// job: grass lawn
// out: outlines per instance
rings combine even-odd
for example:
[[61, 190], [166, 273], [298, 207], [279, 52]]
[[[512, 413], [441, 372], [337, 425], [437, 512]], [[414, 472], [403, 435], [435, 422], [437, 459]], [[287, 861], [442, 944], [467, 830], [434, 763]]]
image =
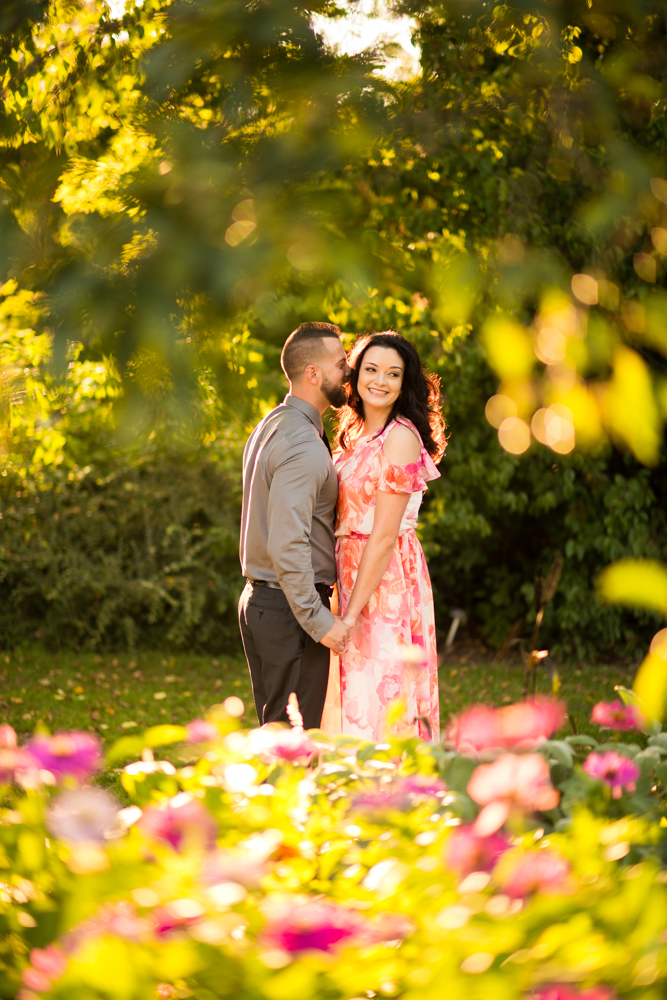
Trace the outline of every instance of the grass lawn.
[[[184, 653], [168, 655], [158, 651], [140, 651], [132, 656], [119, 654], [49, 653], [37, 647], [0, 655], [0, 721], [9, 722], [23, 738], [32, 733], [39, 722], [50, 730], [82, 729], [96, 731], [107, 745], [120, 737], [166, 721], [182, 724], [200, 716], [212, 705], [233, 694], [245, 702], [247, 725], [257, 725], [246, 664], [240, 648], [236, 656], [211, 657]], [[495, 663], [488, 652], [471, 644], [458, 644], [443, 657], [440, 672], [441, 717], [444, 724], [451, 715], [478, 701], [497, 706], [520, 699], [525, 678], [520, 661]], [[591, 707], [597, 701], [614, 699], [614, 684], [630, 686], [637, 666], [607, 665], [558, 665], [562, 683], [561, 692], [579, 732], [600, 733], [589, 721]], [[549, 693], [549, 675], [544, 669], [538, 679], [538, 690]]]

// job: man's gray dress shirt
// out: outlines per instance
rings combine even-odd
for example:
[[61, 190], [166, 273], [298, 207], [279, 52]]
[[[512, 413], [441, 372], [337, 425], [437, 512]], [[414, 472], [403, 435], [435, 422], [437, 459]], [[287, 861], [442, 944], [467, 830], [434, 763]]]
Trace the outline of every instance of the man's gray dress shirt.
[[333, 615], [323, 604], [315, 588], [316, 584], [332, 585], [336, 580], [334, 522], [334, 513], [338, 492], [338, 480], [330, 454], [322, 438], [323, 425], [319, 412], [309, 403], [288, 394], [282, 403], [268, 414], [254, 430], [245, 446], [243, 464], [243, 505], [240, 542], [240, 557], [243, 574], [250, 579], [277, 582], [285, 594], [300, 625], [319, 643], [335, 623]]

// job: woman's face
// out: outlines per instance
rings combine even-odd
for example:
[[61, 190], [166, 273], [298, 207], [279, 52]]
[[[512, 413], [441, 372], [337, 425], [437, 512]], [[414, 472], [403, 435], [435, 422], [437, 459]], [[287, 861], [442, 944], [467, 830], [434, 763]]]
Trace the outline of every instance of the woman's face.
[[395, 349], [373, 345], [366, 351], [360, 364], [357, 385], [358, 394], [364, 406], [365, 412], [369, 409], [390, 412], [400, 394], [403, 382], [404, 366], [402, 358]]

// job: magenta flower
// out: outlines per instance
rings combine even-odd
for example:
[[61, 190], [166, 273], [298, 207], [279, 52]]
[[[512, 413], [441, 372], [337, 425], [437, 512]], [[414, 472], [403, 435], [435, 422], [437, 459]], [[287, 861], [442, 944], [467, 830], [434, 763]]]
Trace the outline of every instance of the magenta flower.
[[65, 954], [58, 946], [52, 945], [44, 949], [34, 948], [30, 954], [30, 965], [22, 971], [22, 981], [28, 988], [42, 992], [47, 992], [51, 990], [53, 985], [53, 980], [58, 979], [64, 972], [67, 966], [67, 959]]
[[51, 833], [57, 838], [68, 842], [91, 842], [102, 844], [116, 833], [117, 818], [120, 807], [116, 799], [103, 789], [96, 787], [65, 790], [51, 803], [46, 816], [46, 824]]
[[555, 984], [542, 988], [538, 993], [534, 994], [535, 1000], [616, 1000], [616, 993], [612, 990], [604, 986], [599, 985], [583, 992], [580, 991], [569, 984]]
[[283, 729], [275, 733], [275, 739], [267, 754], [272, 759], [305, 764], [309, 763], [317, 749], [315, 744], [303, 729]]
[[203, 719], [195, 719], [189, 723], [186, 729], [186, 742], [193, 744], [207, 742], [219, 738], [220, 732], [218, 728], [212, 723]]
[[509, 847], [509, 840], [503, 835], [497, 833], [487, 837], [480, 836], [476, 834], [472, 825], [464, 825], [454, 828], [445, 846], [444, 862], [447, 867], [464, 875], [468, 874], [474, 871], [490, 871], [495, 865], [498, 859]]
[[552, 851], [540, 850], [506, 855], [504, 861], [510, 863], [501, 865], [497, 876], [504, 893], [513, 898], [523, 898], [535, 892], [554, 894], [566, 891], [571, 888], [569, 861]]
[[620, 799], [624, 790], [633, 793], [636, 787], [636, 782], [640, 775], [639, 768], [628, 758], [615, 751], [608, 751], [602, 754], [591, 752], [583, 765], [583, 770], [592, 777], [607, 784], [611, 788], [613, 799]]
[[389, 783], [384, 785], [377, 782], [370, 783], [366, 789], [352, 799], [351, 809], [368, 813], [376, 813], [391, 810], [403, 811], [426, 799], [441, 797], [447, 792], [447, 786], [440, 779], [418, 773], [407, 776], [396, 777]]
[[623, 704], [619, 699], [612, 702], [599, 702], [593, 707], [591, 721], [602, 727], [618, 731], [629, 731], [635, 729], [641, 729], [643, 720], [636, 706]]
[[168, 844], [180, 854], [187, 849], [198, 848], [211, 851], [215, 846], [217, 831], [217, 824], [209, 812], [198, 800], [193, 798], [187, 793], [180, 793], [172, 799], [146, 809], [138, 825], [150, 837]]
[[364, 935], [365, 921], [358, 913], [324, 901], [314, 901], [298, 902], [294, 900], [285, 900], [279, 905], [272, 906], [268, 922], [261, 937], [263, 944], [292, 954], [310, 951], [330, 952], [344, 943]]
[[49, 772], [58, 780], [70, 775], [80, 781], [84, 781], [101, 768], [102, 756], [99, 739], [95, 735], [83, 732], [60, 733], [53, 736], [38, 736], [26, 746], [26, 750], [38, 763], [39, 768]]

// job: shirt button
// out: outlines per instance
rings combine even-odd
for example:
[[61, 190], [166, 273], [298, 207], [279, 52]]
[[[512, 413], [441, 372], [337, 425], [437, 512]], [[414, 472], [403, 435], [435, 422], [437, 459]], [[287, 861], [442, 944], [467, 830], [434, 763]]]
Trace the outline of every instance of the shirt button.
[[311, 635], [315, 634], [314, 633], [314, 630], [311, 630]]

